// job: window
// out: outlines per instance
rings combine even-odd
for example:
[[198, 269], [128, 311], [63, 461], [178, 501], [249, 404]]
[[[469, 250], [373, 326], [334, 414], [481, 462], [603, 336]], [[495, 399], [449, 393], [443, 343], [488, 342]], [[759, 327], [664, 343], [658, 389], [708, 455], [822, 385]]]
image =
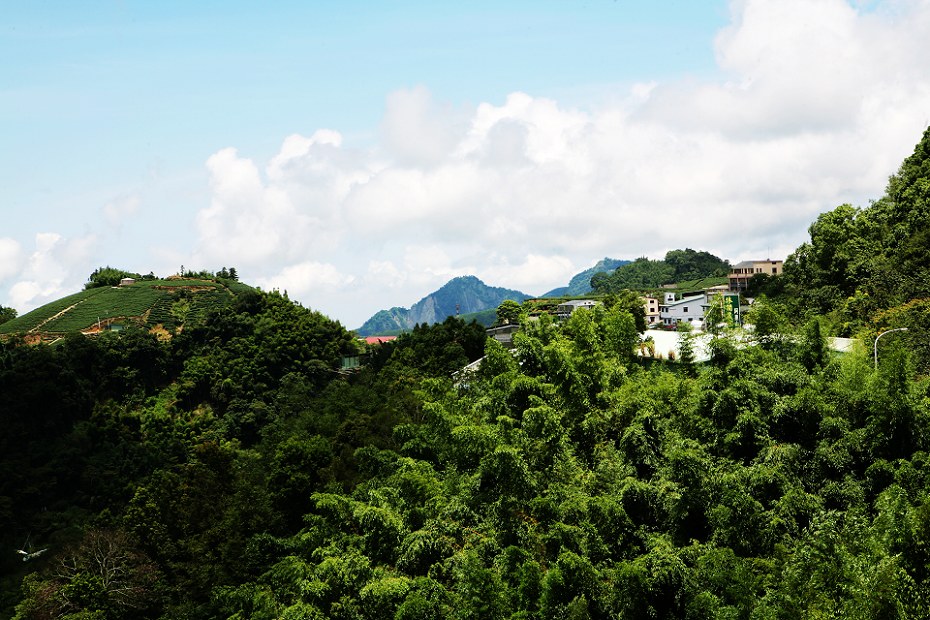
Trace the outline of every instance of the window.
[[684, 313], [687, 313], [688, 311], [688, 307], [684, 307], [683, 310]]

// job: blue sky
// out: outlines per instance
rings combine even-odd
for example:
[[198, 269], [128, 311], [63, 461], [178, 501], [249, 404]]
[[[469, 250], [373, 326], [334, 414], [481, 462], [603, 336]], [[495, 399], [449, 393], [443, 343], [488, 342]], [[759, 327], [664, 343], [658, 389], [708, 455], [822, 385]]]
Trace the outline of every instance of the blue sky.
[[791, 252], [817, 214], [844, 202], [867, 205], [917, 142], [930, 116], [930, 72], [914, 59], [930, 57], [924, 40], [930, 12], [927, 1], [741, 0], [726, 2], [591, 0], [586, 2], [326, 3], [161, 2], [16, 3], [0, 14], [0, 155], [4, 221], [0, 234], [0, 303], [24, 311], [80, 288], [93, 268], [107, 264], [163, 276], [187, 268], [236, 266], [244, 280], [288, 295], [355, 328], [381, 307], [408, 306], [455, 275], [476, 274], [490, 284], [542, 294], [603, 257], [661, 256], [675, 247], [706, 249], [732, 260]]

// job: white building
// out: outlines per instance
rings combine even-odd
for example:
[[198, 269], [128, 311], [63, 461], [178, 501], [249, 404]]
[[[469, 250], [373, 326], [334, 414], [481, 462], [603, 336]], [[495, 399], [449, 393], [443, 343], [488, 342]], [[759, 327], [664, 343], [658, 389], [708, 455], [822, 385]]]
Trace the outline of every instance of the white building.
[[599, 304], [600, 302], [592, 300], [570, 300], [557, 306], [556, 310], [556, 314], [558, 317], [563, 319], [569, 317], [576, 309], [583, 308], [590, 309]]
[[660, 314], [661, 322], [665, 325], [676, 325], [677, 323], [684, 322], [690, 323], [696, 327], [702, 326], [706, 301], [705, 295], [697, 295], [684, 298], [676, 301], [674, 293], [666, 293], [664, 302], [660, 307]]

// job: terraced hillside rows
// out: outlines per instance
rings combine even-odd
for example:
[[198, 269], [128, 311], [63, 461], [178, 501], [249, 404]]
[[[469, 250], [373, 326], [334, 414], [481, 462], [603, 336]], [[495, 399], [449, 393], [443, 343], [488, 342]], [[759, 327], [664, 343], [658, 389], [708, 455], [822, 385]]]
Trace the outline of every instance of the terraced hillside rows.
[[251, 288], [238, 282], [192, 279], [139, 281], [129, 286], [92, 288], [60, 299], [0, 325], [0, 335], [15, 334], [47, 338], [78, 331], [88, 333], [134, 325], [151, 328], [159, 326], [170, 332], [190, 322], [199, 322], [210, 310], [227, 305], [236, 293]]

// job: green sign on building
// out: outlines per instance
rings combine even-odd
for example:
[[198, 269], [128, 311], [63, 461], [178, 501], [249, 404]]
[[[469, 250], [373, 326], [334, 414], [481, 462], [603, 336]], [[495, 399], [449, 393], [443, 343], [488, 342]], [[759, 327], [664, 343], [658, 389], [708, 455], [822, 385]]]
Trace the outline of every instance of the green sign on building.
[[728, 294], [724, 296], [724, 309], [727, 317], [727, 321], [732, 325], [737, 326], [741, 325], [740, 307], [739, 294]]

